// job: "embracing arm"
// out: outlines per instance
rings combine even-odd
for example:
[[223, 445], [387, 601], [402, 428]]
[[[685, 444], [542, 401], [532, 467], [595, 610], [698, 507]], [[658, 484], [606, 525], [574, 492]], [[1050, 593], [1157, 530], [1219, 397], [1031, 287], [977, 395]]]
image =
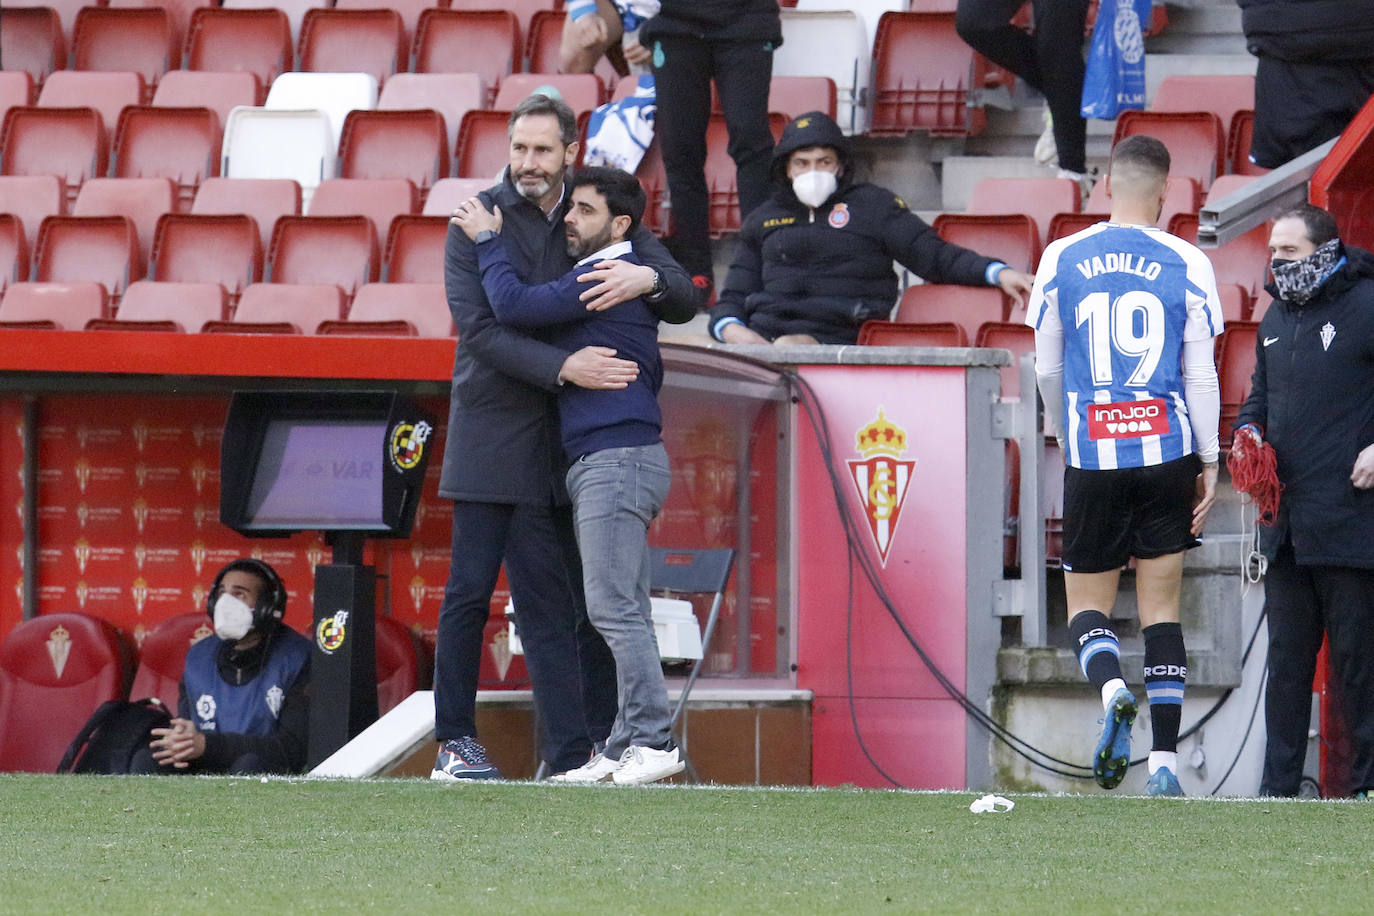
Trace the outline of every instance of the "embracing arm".
[[664, 280], [664, 293], [655, 300], [645, 298], [646, 304], [659, 320], [673, 324], [680, 324], [689, 321], [696, 315], [700, 294], [687, 273], [676, 261], [657, 238], [641, 224], [631, 236], [634, 251], [641, 262], [661, 274]]
[[478, 261], [481, 271], [481, 284], [495, 316], [501, 324], [520, 329], [531, 329], [587, 319], [590, 314], [579, 298], [579, 289], [574, 275], [566, 275], [558, 280], [538, 285], [526, 285], [517, 276], [506, 252], [504, 242], [499, 237], [477, 244]]

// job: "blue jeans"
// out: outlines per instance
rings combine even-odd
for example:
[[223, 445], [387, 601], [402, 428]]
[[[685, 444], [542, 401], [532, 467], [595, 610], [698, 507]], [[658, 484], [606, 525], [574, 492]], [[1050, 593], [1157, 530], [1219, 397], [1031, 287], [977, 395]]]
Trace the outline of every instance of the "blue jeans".
[[670, 712], [651, 614], [648, 527], [665, 502], [671, 481], [667, 453], [660, 442], [655, 445], [606, 449], [583, 456], [567, 472], [567, 486], [573, 501], [575, 526], [581, 554], [588, 615], [615, 657], [619, 707], [604, 754], [615, 760], [631, 745], [663, 749], [671, 747]]

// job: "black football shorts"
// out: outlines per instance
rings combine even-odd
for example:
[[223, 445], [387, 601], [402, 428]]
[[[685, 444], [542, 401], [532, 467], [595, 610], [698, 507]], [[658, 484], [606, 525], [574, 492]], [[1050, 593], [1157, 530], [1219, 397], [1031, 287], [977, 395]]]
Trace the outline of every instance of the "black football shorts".
[[1201, 544], [1191, 533], [1192, 513], [1196, 497], [1196, 479], [1201, 470], [1201, 461], [1195, 453], [1160, 465], [1106, 470], [1087, 470], [1066, 466], [1064, 479], [1063, 568], [1067, 572], [1090, 573], [1104, 572], [1123, 567], [1131, 557], [1147, 559], [1184, 551]]

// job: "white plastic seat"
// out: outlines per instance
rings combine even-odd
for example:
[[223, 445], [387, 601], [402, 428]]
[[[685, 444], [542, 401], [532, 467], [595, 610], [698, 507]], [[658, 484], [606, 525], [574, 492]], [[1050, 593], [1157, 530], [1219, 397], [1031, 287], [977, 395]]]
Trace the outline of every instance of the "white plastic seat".
[[866, 103], [872, 68], [872, 45], [868, 26], [863, 18], [851, 10], [825, 10], [781, 9], [783, 45], [774, 52], [772, 76], [827, 76], [834, 80], [838, 91], [836, 120], [845, 134], [860, 134], [867, 129], [871, 114]]
[[795, 9], [801, 11], [853, 11], [861, 20], [867, 33], [869, 48], [873, 46], [879, 19], [885, 11], [905, 11], [909, 8], [907, 0], [797, 0]]
[[277, 110], [296, 110], [315, 109], [325, 113], [329, 121], [336, 151], [347, 114], [354, 109], [372, 110], [378, 107], [379, 85], [374, 75], [363, 73], [316, 72], [294, 72], [282, 73], [272, 84], [264, 104], [265, 108]]
[[334, 175], [338, 141], [332, 130], [328, 115], [317, 109], [285, 110], [240, 106], [232, 109], [225, 126], [221, 158], [221, 177], [293, 179], [300, 184], [303, 205], [307, 205], [314, 190], [323, 179]]

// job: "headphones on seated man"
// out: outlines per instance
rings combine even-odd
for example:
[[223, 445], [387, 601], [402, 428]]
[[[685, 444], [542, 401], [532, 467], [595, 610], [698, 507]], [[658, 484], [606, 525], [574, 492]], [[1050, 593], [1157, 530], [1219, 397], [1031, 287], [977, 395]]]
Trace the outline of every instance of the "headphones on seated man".
[[218, 572], [206, 600], [206, 612], [213, 621], [215, 605], [223, 590], [223, 579], [231, 571], [244, 571], [259, 577], [266, 585], [252, 609], [252, 629], [261, 631], [269, 621], [282, 621], [287, 600], [287, 592], [283, 581], [274, 569], [264, 561], [249, 557], [232, 560]]

